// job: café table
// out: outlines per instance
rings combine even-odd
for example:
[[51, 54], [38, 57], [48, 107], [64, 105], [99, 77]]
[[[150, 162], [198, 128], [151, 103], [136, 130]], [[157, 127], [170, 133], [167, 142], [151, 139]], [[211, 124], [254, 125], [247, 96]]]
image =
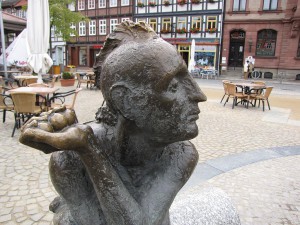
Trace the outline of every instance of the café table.
[[11, 89], [7, 92], [12, 93], [17, 93], [15, 92], [25, 93], [34, 93], [39, 94], [45, 96], [46, 96], [47, 105], [48, 105], [49, 97], [50, 94], [54, 94], [60, 88], [55, 87], [49, 88], [51, 87], [17, 87], [19, 88]]
[[248, 109], [249, 103], [253, 106], [255, 106], [255, 102], [253, 105], [252, 102], [249, 100], [252, 100], [255, 95], [261, 94], [264, 89], [266, 88], [265, 84], [250, 83], [246, 82], [238, 82], [233, 84], [237, 85], [236, 86], [241, 88], [244, 95], [248, 96], [247, 99], [244, 99], [240, 102], [242, 103], [246, 103]]

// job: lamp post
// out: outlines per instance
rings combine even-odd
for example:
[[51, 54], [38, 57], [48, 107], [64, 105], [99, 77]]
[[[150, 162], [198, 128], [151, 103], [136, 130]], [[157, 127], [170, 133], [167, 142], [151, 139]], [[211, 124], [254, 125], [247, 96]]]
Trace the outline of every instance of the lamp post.
[[6, 57], [5, 39], [4, 30], [3, 22], [2, 9], [2, 0], [0, 0], [0, 26], [1, 36], [2, 50], [3, 60], [4, 70], [5, 78], [8, 78], [7, 72]]

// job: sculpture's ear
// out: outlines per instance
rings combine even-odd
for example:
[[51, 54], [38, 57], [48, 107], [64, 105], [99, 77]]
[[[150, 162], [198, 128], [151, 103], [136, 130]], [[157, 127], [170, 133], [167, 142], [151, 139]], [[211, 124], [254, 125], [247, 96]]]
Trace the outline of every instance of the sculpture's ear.
[[110, 90], [110, 94], [112, 102], [114, 108], [118, 111], [126, 118], [130, 120], [134, 119], [133, 118], [133, 116], [131, 112], [132, 111], [131, 102], [131, 95], [132, 93], [130, 89], [126, 84], [122, 83], [118, 83], [118, 84], [113, 85]]

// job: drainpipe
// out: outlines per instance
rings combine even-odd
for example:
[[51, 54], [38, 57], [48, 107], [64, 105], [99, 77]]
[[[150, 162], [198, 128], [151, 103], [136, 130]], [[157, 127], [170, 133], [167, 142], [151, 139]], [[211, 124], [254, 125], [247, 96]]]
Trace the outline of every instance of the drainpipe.
[[[223, 38], [224, 28], [225, 14], [226, 10], [225, 9], [226, 4], [226, 0], [223, 0], [222, 15], [221, 31], [220, 38], [220, 42], [219, 57], [219, 71], [220, 75], [219, 73], [220, 76], [222, 71], [222, 66], [220, 65], [222, 62], [222, 58], [223, 42]], [[227, 64], [227, 62], [225, 63]], [[225, 66], [227, 67], [227, 65]]]

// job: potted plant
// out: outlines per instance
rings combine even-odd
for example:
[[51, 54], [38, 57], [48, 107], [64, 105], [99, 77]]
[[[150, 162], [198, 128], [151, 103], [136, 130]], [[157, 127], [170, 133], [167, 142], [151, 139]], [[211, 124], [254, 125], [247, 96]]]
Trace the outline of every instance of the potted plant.
[[167, 33], [170, 33], [172, 31], [169, 29], [163, 29], [159, 32], [165, 34]]
[[151, 7], [155, 7], [156, 6], [156, 2], [150, 2], [147, 4]]
[[207, 28], [205, 31], [209, 33], [215, 33], [216, 32], [216, 28]]
[[144, 7], [144, 3], [143, 2], [139, 2], [138, 1], [137, 6], [143, 8]]
[[170, 1], [166, 0], [162, 3], [166, 6], [169, 6], [170, 5]]
[[191, 0], [192, 4], [199, 4], [200, 2], [200, 0]]
[[75, 79], [73, 74], [69, 72], [66, 72], [66, 71], [62, 73], [62, 79], [60, 79], [61, 85], [62, 86], [73, 86], [75, 83]]
[[200, 32], [200, 28], [195, 27], [191, 27], [193, 28], [190, 28], [190, 32], [193, 33], [199, 33]]
[[215, 0], [208, 0], [209, 3], [215, 3]]
[[186, 28], [180, 28], [176, 29], [176, 32], [182, 34], [186, 33]]
[[180, 5], [183, 5], [187, 3], [187, 0], [179, 0], [176, 2]]

